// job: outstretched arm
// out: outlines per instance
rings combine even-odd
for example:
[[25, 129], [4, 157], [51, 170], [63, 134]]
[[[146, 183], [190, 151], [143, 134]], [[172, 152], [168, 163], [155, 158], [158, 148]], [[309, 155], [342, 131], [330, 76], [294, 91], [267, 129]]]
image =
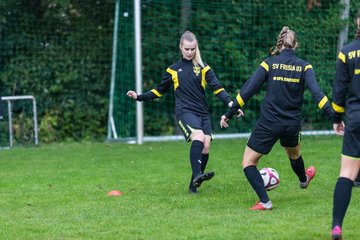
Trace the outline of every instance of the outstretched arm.
[[162, 97], [163, 94], [166, 93], [172, 83], [172, 78], [171, 73], [170, 75], [168, 71], [163, 74], [163, 79], [159, 85], [149, 91], [146, 92], [142, 94], [138, 94], [134, 91], [133, 90], [129, 90], [126, 95], [134, 100], [141, 101], [148, 101], [153, 99]]
[[137, 94], [135, 91], [131, 90], [130, 89], [127, 93], [127, 96], [133, 99], [134, 100], [136, 100], [138, 95]]

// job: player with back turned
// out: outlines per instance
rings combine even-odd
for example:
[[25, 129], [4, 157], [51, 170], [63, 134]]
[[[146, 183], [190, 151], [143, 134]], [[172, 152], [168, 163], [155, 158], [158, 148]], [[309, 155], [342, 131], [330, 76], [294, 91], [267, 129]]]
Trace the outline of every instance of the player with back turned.
[[266, 83], [266, 94], [262, 102], [259, 118], [249, 138], [243, 155], [242, 166], [245, 175], [260, 201], [253, 206], [250, 210], [271, 210], [273, 206], [269, 198], [264, 186], [263, 180], [257, 168], [257, 165], [261, 157], [269, 153], [276, 142], [280, 139], [280, 144], [285, 150], [289, 158], [293, 172], [298, 176], [300, 188], [307, 188], [310, 182], [315, 175], [315, 167], [311, 166], [305, 170], [304, 163], [300, 150], [301, 130], [301, 110], [305, 85], [309, 89], [316, 104], [331, 117], [332, 113], [328, 99], [318, 86], [312, 65], [296, 56], [295, 51], [297, 44], [296, 33], [287, 27], [283, 27], [278, 37], [276, 47], [271, 56], [263, 61], [250, 78], [244, 84], [236, 98], [232, 107], [226, 114], [221, 117], [220, 125], [223, 127], [228, 127], [228, 120], [240, 108]]
[[208, 162], [210, 143], [212, 139], [212, 132], [211, 121], [206, 100], [205, 91], [207, 85], [218, 98], [228, 106], [232, 105], [231, 99], [220, 83], [210, 66], [203, 62], [201, 58], [197, 40], [194, 34], [187, 30], [181, 37], [179, 46], [182, 54], [182, 58], [167, 69], [163, 76], [163, 79], [159, 85], [146, 93], [138, 95], [135, 91], [128, 91], [127, 95], [131, 98], [138, 101], [148, 101], [157, 98], [159, 98], [173, 86], [175, 98], [175, 108], [176, 116], [179, 126], [183, 133], [186, 141], [191, 142], [190, 153], [190, 161], [192, 170], [192, 174], [189, 189], [189, 193], [197, 193], [197, 189], [205, 180], [209, 180], [214, 176], [214, 172], [204, 172]]
[[[333, 127], [336, 134], [343, 136], [343, 140], [341, 156], [341, 165], [339, 177], [335, 185], [333, 200], [332, 227], [332, 239], [337, 240], [342, 238], [342, 226], [345, 215], [350, 202], [353, 184], [358, 174], [360, 166], [360, 10], [356, 18], [357, 28], [355, 40], [342, 48], [338, 55], [335, 78], [333, 84], [333, 99], [332, 106], [335, 112]], [[342, 121], [343, 115], [345, 115], [346, 125]]]

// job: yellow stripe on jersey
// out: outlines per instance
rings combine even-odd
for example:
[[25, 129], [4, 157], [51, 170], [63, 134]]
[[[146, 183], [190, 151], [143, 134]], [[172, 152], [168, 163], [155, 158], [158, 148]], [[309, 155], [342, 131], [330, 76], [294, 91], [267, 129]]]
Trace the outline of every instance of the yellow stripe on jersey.
[[354, 72], [355, 75], [359, 75], [360, 73], [360, 69], [355, 69]]
[[325, 95], [319, 103], [318, 102], [318, 106], [321, 110], [322, 109], [324, 105], [328, 102], [328, 99]]
[[172, 75], [172, 79], [174, 86], [174, 90], [176, 90], [179, 85], [178, 76], [178, 75], [177, 71], [173, 70], [169, 68], [168, 67], [166, 71], [170, 74]]
[[153, 92], [157, 97], [161, 97], [163, 95], [155, 89], [152, 89], [151, 92]]
[[220, 92], [224, 90], [224, 88], [221, 88], [219, 89], [215, 91], [214, 90], [214, 94], [218, 94]]
[[269, 67], [267, 63], [263, 61], [260, 65], [268, 72], [269, 71]]
[[206, 85], [206, 73], [209, 69], [210, 71], [210, 66], [207, 66], [201, 70], [202, 75], [202, 79], [201, 84], [204, 89], [205, 89]]
[[240, 107], [243, 107], [245, 104], [243, 100], [240, 95], [239, 93], [236, 97], [237, 102], [239, 103]]
[[339, 59], [344, 63], [346, 63], [346, 56], [341, 52], [339, 52], [338, 56], [338, 60]]
[[304, 71], [304, 72], [311, 68], [313, 68], [312, 65], [306, 65]]
[[335, 112], [340, 113], [344, 113], [345, 111], [344, 107], [342, 107], [338, 105], [333, 102], [332, 103], [332, 108], [333, 108]]

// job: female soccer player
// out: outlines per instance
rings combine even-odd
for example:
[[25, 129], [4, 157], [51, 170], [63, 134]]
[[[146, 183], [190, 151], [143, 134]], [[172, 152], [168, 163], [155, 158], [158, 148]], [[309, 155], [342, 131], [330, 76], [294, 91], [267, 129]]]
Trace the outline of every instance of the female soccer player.
[[212, 136], [211, 120], [206, 101], [205, 90], [206, 84], [219, 98], [219, 99], [229, 106], [233, 105], [231, 99], [218, 80], [211, 67], [202, 61], [196, 37], [192, 32], [186, 31], [181, 37], [179, 46], [182, 54], [182, 58], [167, 69], [160, 84], [155, 88], [143, 94], [138, 95], [135, 91], [128, 91], [127, 95], [131, 98], [138, 101], [146, 101], [161, 97], [165, 93], [169, 90], [170, 86], [173, 85], [175, 97], [175, 106], [176, 118], [187, 142], [192, 142], [190, 149], [190, 160], [192, 171], [192, 175], [189, 187], [189, 193], [197, 193], [197, 188], [201, 185], [204, 180], [209, 180], [214, 176], [214, 172], [204, 173], [208, 161], [210, 144]]
[[[359, 171], [360, 165], [360, 10], [356, 18], [357, 28], [355, 36], [356, 40], [343, 47], [338, 55], [335, 78], [333, 84], [333, 99], [332, 106], [335, 112], [333, 128], [336, 134], [343, 136], [341, 163], [340, 174], [335, 186], [333, 200], [332, 233], [332, 239], [342, 239], [342, 223], [351, 199], [352, 187]], [[342, 121], [342, 117], [345, 112], [346, 128]]]
[[315, 102], [319, 108], [324, 110], [327, 114], [331, 115], [331, 107], [326, 96], [320, 89], [316, 81], [314, 72], [312, 66], [307, 62], [295, 56], [295, 51], [297, 44], [296, 33], [287, 27], [283, 27], [279, 35], [275, 49], [271, 56], [263, 61], [252, 76], [245, 83], [234, 101], [233, 105], [227, 113], [221, 117], [220, 123], [221, 127], [228, 127], [228, 119], [241, 107], [260, 89], [264, 82], [267, 82], [266, 95], [261, 106], [261, 113], [249, 139], [243, 155], [242, 165], [244, 173], [260, 200], [250, 210], [271, 210], [273, 206], [265, 189], [262, 178], [257, 168], [258, 161], [264, 154], [268, 154], [278, 139], [288, 155], [293, 170], [300, 182], [300, 188], [306, 189], [315, 175], [315, 168], [312, 166], [305, 170], [304, 166], [304, 162], [300, 152], [301, 108], [303, 100], [303, 95], [306, 85], [310, 91]]

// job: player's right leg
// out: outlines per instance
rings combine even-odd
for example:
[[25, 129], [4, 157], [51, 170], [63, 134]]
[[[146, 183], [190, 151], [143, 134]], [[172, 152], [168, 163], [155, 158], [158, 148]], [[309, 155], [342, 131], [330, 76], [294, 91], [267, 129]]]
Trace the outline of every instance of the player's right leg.
[[272, 210], [272, 204], [269, 198], [266, 190], [264, 184], [263, 180], [257, 168], [257, 164], [262, 155], [268, 154], [277, 140], [277, 136], [272, 133], [274, 133], [273, 126], [258, 121], [254, 128], [253, 132], [251, 134], [244, 152], [243, 156], [242, 165], [244, 173], [247, 179], [259, 198], [260, 201], [255, 204], [250, 210]]
[[350, 203], [351, 197], [354, 181], [357, 177], [359, 173], [360, 163], [360, 125], [357, 123], [348, 122], [346, 128], [345, 133], [343, 138], [341, 163], [340, 174], [335, 186], [333, 200], [332, 227], [332, 239], [341, 239], [343, 219], [344, 219], [347, 209]]
[[249, 209], [253, 210], [271, 210], [272, 208], [272, 204], [269, 198], [265, 189], [263, 180], [256, 166], [258, 162], [262, 155], [262, 154], [259, 153], [251, 149], [250, 147], [246, 146], [243, 156], [243, 160], [242, 164], [243, 166], [243, 170], [246, 177], [253, 189], [256, 193], [260, 200], [259, 202], [256, 202], [254, 206]]
[[347, 157], [343, 155], [342, 157], [341, 164], [340, 176], [337, 180], [334, 191], [333, 200], [333, 209], [332, 232], [332, 239], [341, 239], [342, 225], [347, 209], [350, 203], [352, 191], [353, 184], [353, 180], [357, 177], [359, 166], [360, 168], [360, 158], [356, 160], [352, 158]]

